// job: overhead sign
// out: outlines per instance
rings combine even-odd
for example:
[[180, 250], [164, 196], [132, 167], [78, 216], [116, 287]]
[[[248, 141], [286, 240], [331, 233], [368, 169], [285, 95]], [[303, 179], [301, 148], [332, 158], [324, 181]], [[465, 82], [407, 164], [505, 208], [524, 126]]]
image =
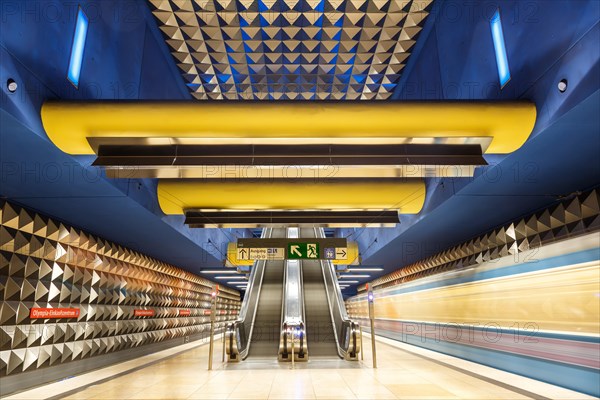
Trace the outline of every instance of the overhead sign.
[[[285, 246], [277, 247], [238, 247], [236, 243], [232, 242], [228, 244], [227, 253], [226, 265], [230, 267], [252, 266], [255, 261], [260, 260], [275, 261], [289, 259], [316, 259], [329, 260], [335, 265], [358, 265], [360, 260], [357, 242], [348, 242], [344, 239], [335, 239], [333, 243], [323, 242], [318, 239], [283, 239]], [[292, 249], [290, 244], [297, 246]], [[308, 244], [314, 245], [309, 248]], [[270, 244], [279, 244], [277, 243], [267, 243]]]
[[320, 259], [319, 248], [318, 243], [305, 243], [289, 242], [287, 249], [287, 259]]
[[237, 241], [237, 248], [288, 248], [289, 243], [310, 243], [317, 244], [319, 248], [342, 248], [347, 247], [347, 240], [344, 238], [301, 238], [297, 239], [291, 238], [239, 238]]
[[285, 253], [284, 248], [237, 248], [237, 260], [285, 260]]
[[328, 247], [330, 248], [325, 248], [323, 252], [323, 257], [324, 259], [333, 260], [347, 260], [348, 258], [348, 249], [345, 247], [336, 247], [338, 248]]

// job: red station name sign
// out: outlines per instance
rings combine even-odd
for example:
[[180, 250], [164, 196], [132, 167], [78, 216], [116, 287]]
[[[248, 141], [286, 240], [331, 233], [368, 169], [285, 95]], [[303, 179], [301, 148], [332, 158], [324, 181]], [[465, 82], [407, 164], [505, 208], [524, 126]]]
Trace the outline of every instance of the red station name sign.
[[155, 315], [155, 311], [152, 309], [148, 310], [140, 309], [135, 309], [134, 312], [134, 316], [153, 316]]
[[77, 318], [80, 314], [80, 308], [31, 308], [30, 311], [30, 319], [39, 319], [62, 318]]
[[[223, 315], [227, 314], [227, 310], [216, 310], [215, 316], [216, 315]], [[210, 315], [212, 314], [212, 310], [204, 310], [203, 314], [206, 315]]]

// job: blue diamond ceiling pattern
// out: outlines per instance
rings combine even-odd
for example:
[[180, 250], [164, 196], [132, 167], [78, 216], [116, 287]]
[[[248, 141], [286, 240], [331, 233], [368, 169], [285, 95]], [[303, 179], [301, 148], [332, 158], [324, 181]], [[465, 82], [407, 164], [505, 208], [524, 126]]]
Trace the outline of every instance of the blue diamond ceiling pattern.
[[432, 0], [148, 0], [166, 41], [193, 96], [200, 100], [358, 100], [386, 99], [392, 94], [430, 9]]

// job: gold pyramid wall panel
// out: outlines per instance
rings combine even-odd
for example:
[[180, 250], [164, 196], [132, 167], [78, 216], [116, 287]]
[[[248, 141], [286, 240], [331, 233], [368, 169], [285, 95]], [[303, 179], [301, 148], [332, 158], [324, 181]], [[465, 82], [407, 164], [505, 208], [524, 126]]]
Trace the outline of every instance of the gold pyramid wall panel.
[[148, 0], [159, 27], [191, 93], [196, 99], [229, 100], [357, 100], [385, 99], [391, 96], [428, 14], [433, 0], [175, 0]]
[[[492, 260], [511, 255], [517, 257], [519, 253], [523, 253], [555, 241], [600, 230], [600, 191], [596, 189], [560, 202], [548, 208], [508, 224], [440, 253], [399, 269], [394, 272], [376, 279], [369, 284], [371, 288], [375, 287], [382, 288], [393, 286], [442, 272], [468, 267]], [[361, 292], [367, 290], [364, 284], [357, 289]]]
[[[210, 316], [204, 314], [210, 309], [213, 282], [84, 232], [0, 199], [0, 376], [10, 375], [175, 338], [209, 332]], [[222, 286], [218, 299], [217, 330], [236, 317], [240, 307], [240, 293]], [[30, 314], [32, 308], [79, 308], [78, 317], [55, 319], [31, 319]], [[135, 317], [135, 309], [154, 309], [154, 317]], [[180, 309], [189, 310], [189, 315], [179, 316]]]

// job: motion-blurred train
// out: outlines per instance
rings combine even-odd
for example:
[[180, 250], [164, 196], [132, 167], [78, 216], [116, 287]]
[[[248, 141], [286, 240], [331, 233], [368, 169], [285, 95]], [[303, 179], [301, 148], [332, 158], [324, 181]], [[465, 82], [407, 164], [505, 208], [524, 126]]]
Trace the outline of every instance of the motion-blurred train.
[[[477, 266], [439, 274], [375, 291], [376, 334], [569, 388], [600, 397], [600, 231], [590, 234], [557, 242], [483, 263]], [[360, 321], [363, 327], [368, 327], [366, 293], [348, 299], [346, 303], [349, 314]]]

